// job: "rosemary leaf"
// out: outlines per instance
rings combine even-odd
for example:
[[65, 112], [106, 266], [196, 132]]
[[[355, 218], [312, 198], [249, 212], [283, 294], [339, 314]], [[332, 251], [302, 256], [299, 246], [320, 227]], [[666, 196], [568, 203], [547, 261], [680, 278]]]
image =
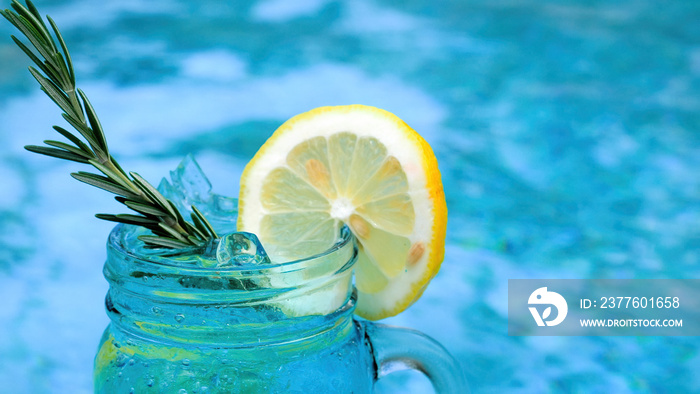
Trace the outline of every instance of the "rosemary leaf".
[[84, 157], [61, 149], [39, 146], [29, 145], [24, 148], [31, 152], [58, 158], [87, 164], [89, 162]]
[[11, 15], [11, 20], [14, 25], [27, 37], [34, 48], [44, 57], [51, 53], [45, 49], [40, 40], [43, 40], [43, 35], [31, 22], [31, 21], [19, 15]]
[[58, 40], [62, 50], [66, 63], [71, 85], [75, 85], [75, 74], [73, 65], [72, 60], [68, 51], [67, 46], [57, 26], [51, 17], [47, 16], [47, 20], [48, 20], [54, 32], [54, 33]]
[[47, 51], [42, 43], [39, 42], [37, 37], [43, 38], [43, 34], [26, 19], [18, 15], [6, 11], [3, 14], [21, 33], [27, 37], [32, 45], [39, 53], [44, 58], [50, 57], [50, 51]]
[[37, 29], [42, 35], [46, 43], [50, 44], [55, 52], [56, 48], [52, 39], [48, 33], [45, 25], [38, 11], [32, 2], [27, 2], [27, 8], [23, 7], [18, 3], [13, 1], [12, 6], [18, 13], [26, 18], [32, 25], [37, 27]]
[[198, 245], [203, 245], [204, 243], [201, 239], [197, 237], [192, 235], [188, 235], [187, 238], [188, 241], [193, 244]]
[[77, 89], [78, 92], [83, 102], [88, 119], [95, 139], [106, 156], [108, 153], [108, 149], [106, 140], [103, 132], [102, 127], [92, 106], [90, 102], [87, 97], [81, 89]]
[[58, 72], [56, 80], [60, 80], [62, 86], [69, 86], [70, 80], [69, 72], [66, 65], [62, 54], [57, 52], [53, 54], [52, 58], [59, 72]]
[[77, 119], [73, 116], [67, 113], [63, 113], [62, 115], [65, 120], [83, 136], [93, 150], [97, 149], [98, 143], [92, 135], [92, 130], [80, 120]]
[[170, 234], [166, 231], [157, 226], [153, 226], [155, 227], [149, 228], [154, 235], [157, 236], [161, 237], [165, 237], [169, 238], [170, 236]]
[[84, 143], [79, 139], [63, 128], [59, 126], [53, 126], [54, 129], [73, 143], [84, 152], [87, 154], [91, 154], [92, 153], [87, 145]]
[[158, 227], [165, 231], [169, 234], [174, 238], [182, 241], [183, 242], [187, 242], [187, 238], [180, 233], [176, 231], [176, 230], [164, 223], [160, 222], [156, 224], [158, 225]]
[[128, 177], [127, 174], [122, 168], [117, 161], [113, 161], [113, 163], [116, 169], [126, 178]]
[[177, 223], [186, 223], [186, 222], [181, 214], [177, 208], [172, 201], [168, 200], [167, 201], [167, 202], [171, 209], [171, 211], [175, 213], [175, 219]]
[[151, 185], [143, 178], [138, 174], [134, 172], [130, 172], [130, 174], [139, 188], [151, 198], [154, 203], [156, 203], [164, 209], [167, 210], [174, 218], [178, 217], [176, 211], [160, 192]]
[[121, 177], [115, 172], [111, 169], [96, 160], [92, 159], [93, 160], [89, 160], [89, 164], [90, 164], [97, 169], [114, 182], [118, 184], [126, 189], [130, 190], [136, 195], [140, 194], [138, 189], [134, 188], [134, 186], [126, 179]]
[[198, 233], [203, 235], [201, 236], [204, 238], [208, 238], [212, 235], [209, 232], [208, 228], [202, 222], [196, 214], [192, 213], [190, 214], [193, 224], [195, 227]]
[[213, 238], [219, 238], [216, 232], [209, 222], [207, 221], [205, 217], [202, 213], [196, 206], [192, 205], [191, 207], [193, 211], [192, 215], [196, 215], [197, 217], [207, 229], [209, 234]]
[[62, 109], [67, 112], [69, 112], [71, 108], [68, 97], [61, 90], [55, 83], [41, 75], [35, 68], [29, 67], [30, 72], [39, 83], [43, 91]]
[[183, 242], [173, 238], [168, 237], [143, 235], [138, 237], [143, 242], [148, 245], [172, 249], [180, 249], [194, 246], [192, 244]]
[[95, 216], [101, 219], [110, 221], [136, 225], [145, 227], [156, 226], [160, 223], [158, 221], [140, 216], [128, 214], [119, 214], [115, 215], [111, 214], [96, 214]]
[[30, 59], [44, 74], [50, 74], [51, 72], [43, 62], [38, 58], [36, 56], [32, 51], [17, 38], [14, 35], [10, 37], [15, 43]]
[[140, 213], [147, 215], [158, 216], [156, 217], [163, 216], [167, 216], [168, 213], [164, 211], [158, 207], [156, 207], [136, 201], [127, 199], [120, 199], [120, 201], [129, 208]]
[[189, 234], [193, 234], [195, 235], [197, 239], [205, 239], [209, 238], [206, 234], [201, 232], [194, 224], [185, 221], [184, 224], [185, 222], [186, 229]]
[[136, 198], [139, 196], [134, 194], [130, 191], [122, 187], [114, 182], [109, 178], [96, 174], [81, 171], [76, 173], [71, 173], [71, 175], [74, 179], [87, 184], [104, 190], [117, 195], [132, 198]]
[[66, 143], [58, 141], [46, 140], [43, 142], [47, 145], [51, 146], [71, 152], [83, 157], [88, 160], [92, 157], [90, 153], [86, 153], [86, 152], [76, 147]]

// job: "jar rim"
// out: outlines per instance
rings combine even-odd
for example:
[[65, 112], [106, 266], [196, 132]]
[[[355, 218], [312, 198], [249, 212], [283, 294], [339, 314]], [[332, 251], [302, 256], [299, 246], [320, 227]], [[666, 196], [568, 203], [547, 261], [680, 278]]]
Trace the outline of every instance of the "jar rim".
[[[107, 240], [108, 255], [114, 251], [119, 255], [146, 264], [167, 269], [176, 269], [182, 273], [187, 272], [191, 274], [210, 274], [214, 272], [218, 275], [226, 274], [234, 276], [256, 276], [256, 271], [265, 276], [272, 270], [282, 273], [310, 269], [334, 259], [327, 258], [332, 254], [349, 247], [355, 248], [352, 233], [346, 225], [341, 228], [337, 242], [332, 246], [324, 251], [304, 258], [283, 262], [277, 262], [268, 264], [221, 267], [208, 267], [181, 263], [167, 257], [169, 256], [155, 254], [151, 255], [139, 253], [126, 245], [126, 239], [135, 226], [121, 223], [113, 228]], [[343, 261], [338, 269], [349, 262]]]

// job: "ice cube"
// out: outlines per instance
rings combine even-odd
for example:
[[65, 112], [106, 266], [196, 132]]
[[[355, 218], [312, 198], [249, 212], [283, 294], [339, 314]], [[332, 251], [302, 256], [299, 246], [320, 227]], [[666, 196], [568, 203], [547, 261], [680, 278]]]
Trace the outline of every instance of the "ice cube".
[[192, 211], [190, 206], [185, 204], [185, 199], [184, 194], [180, 190], [175, 187], [165, 178], [163, 178], [160, 183], [157, 189], [163, 196], [173, 202], [178, 210], [184, 215]]
[[193, 212], [191, 206], [194, 205], [201, 211], [217, 232], [226, 232], [235, 231], [235, 222], [237, 214], [237, 199], [229, 197], [211, 193], [212, 185], [192, 155], [188, 154], [174, 171], [170, 171], [170, 180], [163, 178], [158, 189], [164, 196], [172, 201], [185, 218], [189, 219], [189, 214]]
[[161, 193], [167, 198], [174, 202], [179, 209], [191, 212], [191, 205], [196, 205], [201, 210], [200, 205], [204, 205], [209, 201], [211, 192], [211, 184], [191, 154], [188, 154], [179, 164], [175, 170], [170, 172], [170, 183], [167, 179], [163, 178], [158, 188]]
[[204, 202], [209, 200], [212, 186], [208, 179], [192, 155], [188, 154], [181, 162], [175, 170], [170, 172], [170, 176], [174, 186], [182, 191], [186, 199], [190, 201], [199, 201]]
[[219, 241], [216, 251], [217, 267], [232, 267], [250, 265], [262, 265], [271, 264], [268, 256], [258, 239], [254, 234], [245, 232], [235, 232], [223, 236]]

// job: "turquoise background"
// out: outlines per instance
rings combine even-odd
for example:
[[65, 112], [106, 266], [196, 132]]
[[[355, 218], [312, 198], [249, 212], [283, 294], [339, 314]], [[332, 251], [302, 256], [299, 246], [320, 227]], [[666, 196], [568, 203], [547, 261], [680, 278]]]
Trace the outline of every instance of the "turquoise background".
[[[431, 143], [440, 163], [449, 211], [446, 258], [440, 272], [419, 302], [389, 323], [420, 329], [445, 344], [462, 363], [474, 392], [700, 392], [700, 342], [694, 337], [508, 337], [507, 332], [507, 278], [698, 278], [700, 266], [700, 3], [648, 1], [437, 1], [419, 0], [199, 1], [73, 0], [35, 2], [60, 25], [74, 58], [80, 83], [99, 113], [114, 154], [127, 170], [135, 170], [155, 184], [188, 153], [193, 153], [219, 193], [236, 195], [241, 168], [276, 127], [293, 115], [323, 105], [360, 103], [382, 107], [404, 119]], [[73, 181], [67, 174], [85, 168], [24, 152], [22, 146], [60, 137], [49, 128], [62, 122], [58, 111], [26, 72], [28, 61], [11, 41], [9, 23], [1, 23], [0, 38], [0, 378], [2, 391], [29, 393], [90, 393], [92, 359], [107, 319], [102, 303], [108, 286], [101, 274], [110, 224], [91, 217], [96, 212], [122, 212], [104, 193]], [[378, 392], [430, 392], [429, 383], [418, 374], [400, 373], [380, 384]]]

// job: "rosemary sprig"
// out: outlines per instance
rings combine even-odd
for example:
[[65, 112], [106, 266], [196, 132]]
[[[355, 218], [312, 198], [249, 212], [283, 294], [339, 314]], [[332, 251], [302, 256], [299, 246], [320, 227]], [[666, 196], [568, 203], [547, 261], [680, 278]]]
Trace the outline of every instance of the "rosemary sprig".
[[174, 204], [143, 178], [134, 172], [126, 173], [110, 154], [104, 132], [96, 113], [84, 92], [76, 87], [74, 67], [65, 42], [53, 20], [47, 16], [54, 38], [31, 1], [26, 0], [26, 7], [14, 0], [10, 9], [0, 10], [1, 14], [8, 20], [28, 39], [32, 49], [13, 36], [13, 40], [32, 61], [36, 67], [29, 67], [29, 71], [38, 82], [43, 90], [63, 112], [63, 117], [79, 134], [83, 140], [60, 126], [52, 127], [71, 143], [45, 140], [46, 146], [25, 146], [28, 151], [57, 158], [91, 165], [102, 174], [80, 171], [70, 175], [79, 181], [115, 194], [117, 200], [137, 214], [96, 214], [100, 219], [143, 226], [151, 230], [154, 235], [139, 237], [147, 246], [174, 249], [204, 246], [218, 236], [202, 213], [193, 206], [192, 223], [185, 220]]

